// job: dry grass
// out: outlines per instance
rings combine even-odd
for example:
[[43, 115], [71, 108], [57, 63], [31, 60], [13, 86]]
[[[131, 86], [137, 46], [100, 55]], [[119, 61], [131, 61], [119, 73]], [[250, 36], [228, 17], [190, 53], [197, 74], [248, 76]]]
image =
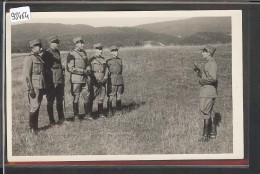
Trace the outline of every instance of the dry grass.
[[[215, 56], [219, 69], [219, 96], [215, 110], [222, 115], [222, 121], [218, 129], [219, 133], [218, 138], [205, 143], [199, 141], [202, 131], [202, 119], [198, 115], [199, 89], [198, 80], [192, 69], [194, 62], [198, 63], [202, 61], [198, 46], [143, 48], [129, 48], [121, 49], [119, 53], [123, 60], [124, 64], [125, 92], [123, 98], [123, 114], [117, 114], [113, 117], [108, 119], [98, 119], [93, 122], [87, 121], [81, 121], [72, 122], [68, 125], [56, 126], [50, 128], [39, 132], [38, 136], [30, 134], [28, 130], [28, 114], [27, 99], [24, 86], [21, 80], [21, 77], [23, 56], [16, 56], [12, 61], [12, 81], [13, 113], [12, 117], [13, 155], [18, 156], [23, 155], [27, 156], [38, 155], [92, 155], [109, 154], [114, 155], [121, 154], [177, 154], [232, 153], [232, 121], [231, 46], [229, 45], [217, 45], [217, 51]], [[46, 108], [46, 100], [44, 96], [39, 118], [39, 127], [44, 128], [49, 124]], [[66, 118], [72, 116], [71, 96], [69, 90], [68, 74], [66, 74]], [[104, 56], [109, 56], [109, 51], [105, 49]], [[64, 60], [66, 56], [66, 52], [61, 54]], [[94, 53], [88, 50], [90, 57]], [[81, 105], [80, 111], [83, 112], [83, 106]], [[57, 112], [55, 116], [57, 120]]]

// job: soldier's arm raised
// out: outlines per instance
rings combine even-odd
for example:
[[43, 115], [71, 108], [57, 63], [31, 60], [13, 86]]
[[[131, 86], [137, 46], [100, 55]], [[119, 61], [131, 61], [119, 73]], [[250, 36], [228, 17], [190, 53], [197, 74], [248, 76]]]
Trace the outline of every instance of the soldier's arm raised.
[[32, 79], [32, 65], [33, 63], [31, 57], [27, 56], [28, 57], [25, 57], [23, 64], [23, 75], [27, 90], [35, 89], [33, 88]]
[[67, 71], [73, 74], [83, 75], [87, 73], [87, 70], [86, 70], [82, 68], [75, 67], [75, 57], [69, 53], [67, 57]]

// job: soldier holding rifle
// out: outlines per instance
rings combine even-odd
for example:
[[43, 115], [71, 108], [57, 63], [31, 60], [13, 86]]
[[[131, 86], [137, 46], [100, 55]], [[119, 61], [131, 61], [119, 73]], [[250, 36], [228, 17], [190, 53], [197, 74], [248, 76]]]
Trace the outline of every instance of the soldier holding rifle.
[[27, 56], [24, 60], [23, 67], [23, 74], [27, 90], [28, 90], [28, 97], [30, 109], [29, 120], [29, 127], [31, 132], [36, 133], [38, 132], [38, 121], [39, 111], [42, 99], [44, 94], [45, 84], [44, 76], [43, 71], [44, 62], [39, 54], [41, 51], [42, 45], [39, 39], [37, 39], [29, 42], [29, 44], [31, 48], [31, 54]]
[[217, 65], [215, 59], [213, 58], [214, 52], [215, 54], [216, 49], [210, 46], [205, 46], [202, 50], [202, 56], [204, 60], [205, 58], [207, 62], [203, 68], [201, 69], [194, 65], [194, 70], [197, 74], [199, 78], [199, 83], [201, 86], [200, 93], [199, 98], [200, 96], [200, 112], [204, 120], [203, 135], [206, 139], [211, 138], [215, 138], [217, 134], [216, 126], [215, 125], [213, 119], [214, 121], [214, 114], [213, 109], [215, 102], [216, 97], [217, 99], [217, 88], [218, 84], [217, 73]]

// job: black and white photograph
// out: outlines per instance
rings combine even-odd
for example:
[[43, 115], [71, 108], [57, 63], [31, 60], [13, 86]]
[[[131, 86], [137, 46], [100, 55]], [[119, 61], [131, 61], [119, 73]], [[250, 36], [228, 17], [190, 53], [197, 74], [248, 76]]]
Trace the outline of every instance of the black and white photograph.
[[47, 161], [102, 161], [157, 160], [236, 159], [244, 159], [243, 93], [242, 10], [195, 10], [193, 11], [139, 11], [47, 12], [31, 12], [29, 21], [12, 22], [10, 12], [6, 16], [6, 52], [7, 136], [7, 158], [8, 162]]

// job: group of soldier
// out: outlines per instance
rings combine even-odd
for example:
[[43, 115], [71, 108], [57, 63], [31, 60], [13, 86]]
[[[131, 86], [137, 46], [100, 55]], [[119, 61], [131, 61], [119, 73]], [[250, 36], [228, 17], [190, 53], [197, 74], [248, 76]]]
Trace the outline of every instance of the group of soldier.
[[[115, 45], [110, 48], [112, 58], [106, 59], [102, 56], [103, 46], [99, 43], [94, 45], [95, 52], [95, 56], [89, 58], [83, 47], [84, 47], [84, 40], [80, 37], [73, 38], [73, 41], [75, 48], [69, 52], [66, 61], [66, 67], [63, 66], [59, 49], [60, 39], [56, 36], [52, 36], [46, 39], [49, 44], [49, 48], [42, 54], [42, 42], [38, 39], [29, 41], [29, 45], [31, 49], [31, 53], [24, 59], [24, 63], [23, 72], [28, 92], [28, 96], [30, 109], [29, 118], [29, 127], [31, 132], [36, 133], [39, 131], [38, 124], [39, 109], [44, 95], [46, 95], [47, 103], [47, 112], [49, 117], [50, 125], [69, 123], [65, 119], [63, 101], [64, 103], [65, 72], [65, 68], [70, 74], [71, 93], [73, 97], [73, 112], [72, 121], [79, 117], [79, 104], [80, 96], [82, 96], [84, 103], [84, 109], [85, 113], [83, 119], [93, 120], [93, 113], [92, 111], [94, 99], [98, 101], [98, 113], [99, 117], [109, 117], [114, 115], [115, 111], [113, 107], [113, 101], [116, 100], [116, 109], [121, 109], [121, 96], [124, 91], [124, 82], [122, 73], [123, 69], [122, 59], [118, 57], [118, 49]], [[56, 107], [58, 115], [58, 122], [55, 121], [53, 107], [55, 101], [56, 99]], [[107, 93], [108, 98], [107, 103], [108, 112], [105, 112], [103, 108], [104, 100]]]
[[[73, 120], [79, 116], [79, 103], [80, 95], [83, 96], [85, 114], [83, 118], [89, 120], [93, 120], [92, 110], [93, 106], [93, 101], [96, 100], [98, 104], [98, 113], [99, 117], [106, 117], [114, 115], [113, 104], [113, 100], [116, 99], [116, 107], [118, 110], [121, 106], [121, 96], [124, 91], [124, 82], [122, 74], [123, 66], [122, 59], [118, 57], [118, 49], [115, 45], [110, 48], [112, 58], [106, 59], [102, 56], [103, 48], [100, 43], [94, 45], [95, 52], [95, 56], [89, 58], [83, 48], [84, 44], [82, 37], [75, 37], [73, 41], [75, 48], [68, 53], [66, 64], [66, 70], [70, 73], [71, 93], [73, 97]], [[29, 42], [31, 49], [31, 54], [26, 57], [24, 61], [24, 75], [27, 89], [30, 108], [29, 121], [30, 130], [33, 132], [38, 132], [38, 122], [39, 110], [44, 94], [46, 94], [47, 102], [47, 109], [50, 125], [56, 124], [53, 113], [53, 107], [55, 99], [58, 116], [58, 124], [66, 123], [63, 110], [64, 92], [65, 81], [64, 76], [64, 67], [62, 66], [61, 57], [58, 47], [60, 41], [57, 36], [52, 36], [46, 39], [50, 46], [42, 55], [40, 55], [42, 47], [40, 40], [33, 40]], [[200, 112], [204, 121], [203, 128], [203, 137], [207, 138], [214, 138], [217, 134], [216, 124], [214, 123], [215, 115], [213, 109], [217, 95], [217, 88], [218, 84], [217, 75], [217, 65], [213, 56], [216, 49], [210, 46], [205, 46], [202, 50], [202, 58], [206, 60], [206, 64], [201, 68], [194, 64], [194, 70], [199, 78], [199, 83], [201, 86], [199, 98], [200, 98]], [[103, 106], [106, 93], [108, 98], [107, 102], [108, 114], [104, 112]]]

